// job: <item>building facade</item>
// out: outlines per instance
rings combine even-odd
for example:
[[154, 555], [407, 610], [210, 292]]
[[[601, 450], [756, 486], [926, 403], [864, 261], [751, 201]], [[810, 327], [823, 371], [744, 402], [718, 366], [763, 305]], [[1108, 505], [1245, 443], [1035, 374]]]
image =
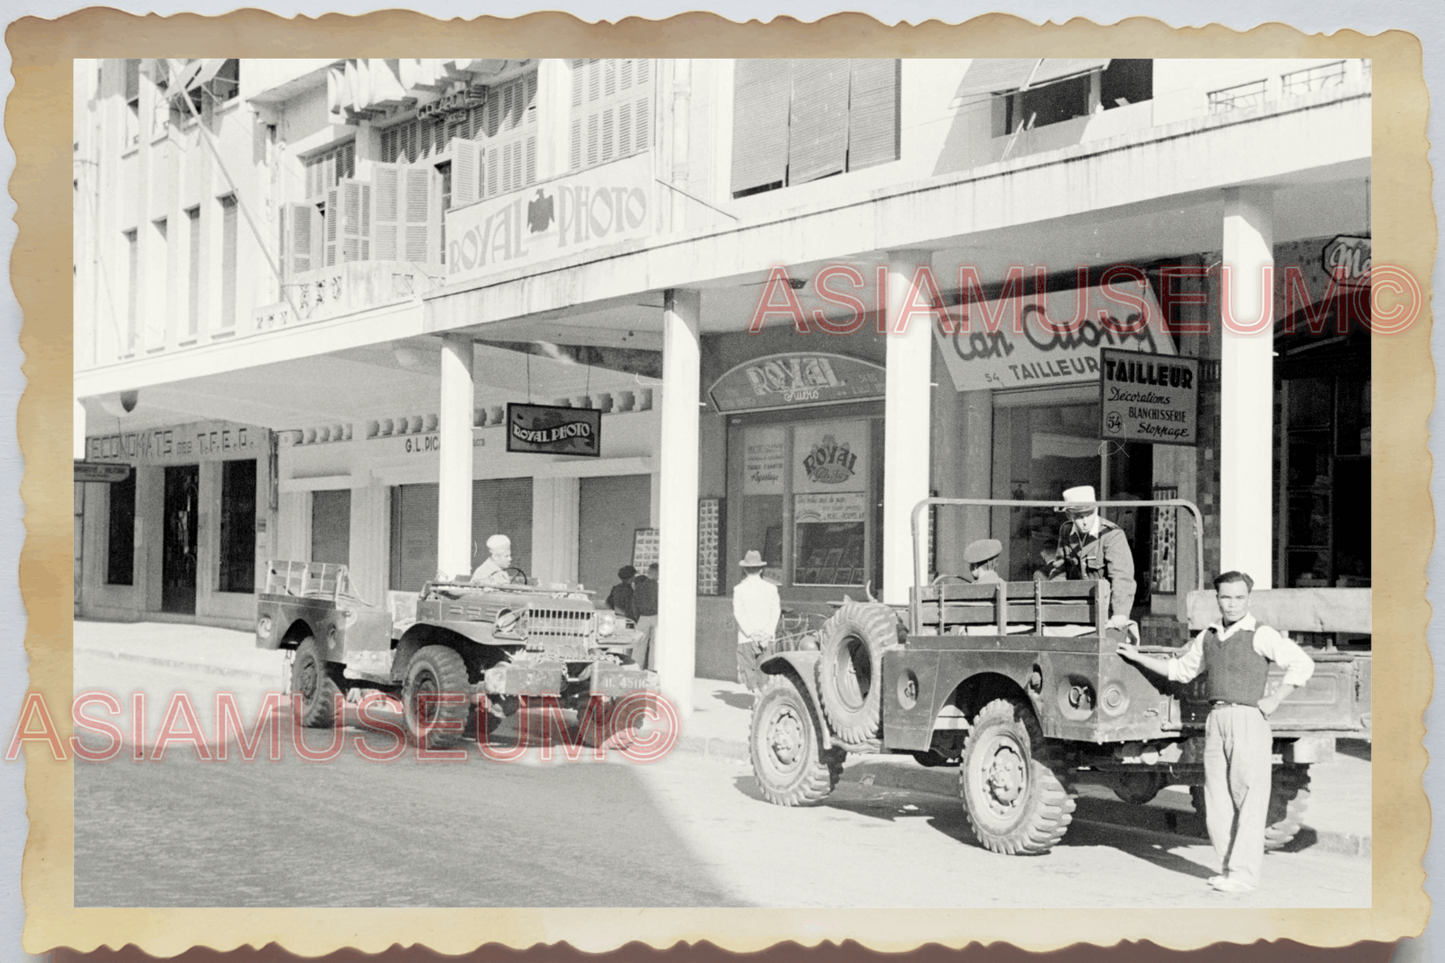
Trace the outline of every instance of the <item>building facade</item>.
[[[1347, 523], [1369, 499], [1370, 74], [1367, 61], [966, 60], [547, 60], [91, 61], [76, 63], [76, 399], [83, 458], [135, 465], [127, 483], [77, 485], [77, 614], [100, 618], [192, 618], [242, 626], [267, 558], [343, 561], [371, 599], [477, 565], [492, 532], [510, 535], [517, 564], [538, 579], [580, 581], [604, 594], [621, 564], [658, 557], [662, 572], [657, 661], [667, 690], [685, 707], [692, 677], [732, 678], [735, 635], [728, 598], [747, 550], [760, 551], [789, 608], [822, 610], [845, 593], [905, 602], [915, 563], [909, 514], [924, 496], [1050, 500], [1072, 485], [1091, 484], [1109, 501], [1185, 497], [1203, 510], [1204, 574], [1194, 570], [1195, 533], [1182, 515], [1127, 507], [1106, 512], [1129, 533], [1140, 585], [1133, 612], [1151, 641], [1176, 640], [1181, 596], [1220, 567], [1246, 569], [1263, 585], [1369, 584], [1369, 529]], [[969, 540], [998, 537], [1008, 578], [1029, 578], [1052, 554], [1059, 519], [1047, 509], [978, 507], [926, 517], [916, 563], [926, 575], [960, 572]], [[596, 424], [595, 453], [517, 451], [523, 417]]]

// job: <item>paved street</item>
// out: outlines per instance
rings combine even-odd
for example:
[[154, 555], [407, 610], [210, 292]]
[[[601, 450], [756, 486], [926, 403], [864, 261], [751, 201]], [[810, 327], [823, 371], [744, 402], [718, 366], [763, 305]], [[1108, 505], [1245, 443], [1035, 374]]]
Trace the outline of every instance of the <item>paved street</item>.
[[[802, 906], [1357, 907], [1370, 903], [1370, 861], [1307, 850], [1268, 857], [1264, 889], [1245, 897], [1212, 893], [1203, 882], [1213, 871], [1207, 845], [1079, 821], [1050, 855], [1034, 858], [998, 857], [974, 845], [956, 799], [846, 782], [820, 807], [787, 810], [762, 802], [747, 764], [678, 752], [659, 764], [593, 763], [490, 762], [472, 748], [465, 762], [422, 762], [410, 750], [389, 764], [363, 760], [351, 746], [334, 762], [300, 760], [289, 748], [289, 714], [283, 709], [284, 756], [281, 762], [232, 760], [199, 762], [188, 747], [172, 747], [161, 762], [133, 762], [129, 747], [112, 762], [76, 764], [75, 902], [77, 906]], [[76, 690], [104, 689], [128, 704], [131, 692], [147, 692], [148, 734], [155, 735], [171, 691], [189, 691], [203, 732], [214, 733], [214, 693], [233, 691], [249, 726], [266, 684], [256, 679], [77, 653]], [[369, 744], [385, 749], [391, 737], [372, 731]], [[350, 715], [348, 741], [362, 731]]]

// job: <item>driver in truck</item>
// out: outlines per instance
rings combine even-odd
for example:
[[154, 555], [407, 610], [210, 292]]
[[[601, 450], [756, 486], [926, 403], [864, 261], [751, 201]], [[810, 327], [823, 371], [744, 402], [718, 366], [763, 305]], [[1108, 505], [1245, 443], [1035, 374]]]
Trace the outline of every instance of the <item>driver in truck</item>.
[[505, 585], [510, 583], [511, 578], [507, 571], [512, 562], [510, 538], [502, 534], [495, 534], [488, 538], [486, 543], [489, 553], [489, 558], [483, 561], [472, 574], [470, 581], [475, 584], [494, 585]]
[[1123, 529], [1098, 515], [1094, 486], [1085, 485], [1069, 488], [1063, 492], [1063, 504], [1060, 508], [1068, 518], [1060, 528], [1058, 549], [1046, 573], [1050, 580], [1106, 579], [1110, 589], [1110, 613], [1107, 623], [1108, 628], [1127, 628], [1130, 624], [1130, 614], [1137, 588], [1131, 551]]
[[[1215, 577], [1214, 584], [1221, 620], [1205, 629], [1177, 656], [1164, 659], [1141, 654], [1137, 645], [1121, 641], [1116, 650], [1121, 657], [1170, 680], [1184, 684], [1204, 673], [1210, 708], [1206, 723], [1204, 757], [1205, 820], [1210, 840], [1221, 863], [1221, 874], [1208, 879], [1214, 889], [1227, 892], [1248, 892], [1257, 888], [1262, 861], [1271, 792], [1272, 736], [1268, 718], [1295, 689], [1304, 685], [1314, 672], [1315, 663], [1298, 645], [1271, 627], [1260, 625], [1249, 612], [1252, 577], [1232, 570]], [[1275, 691], [1266, 693], [1270, 663], [1281, 665], [1286, 673]]]

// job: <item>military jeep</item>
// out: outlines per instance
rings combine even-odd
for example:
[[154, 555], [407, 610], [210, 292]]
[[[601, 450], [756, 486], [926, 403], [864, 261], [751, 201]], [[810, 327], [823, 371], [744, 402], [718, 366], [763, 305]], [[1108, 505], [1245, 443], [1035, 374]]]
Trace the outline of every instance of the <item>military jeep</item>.
[[[934, 506], [1052, 506], [1045, 501], [930, 498], [913, 510], [914, 582], [907, 607], [845, 599], [818, 632], [816, 644], [778, 644], [758, 659], [750, 740], [751, 763], [765, 799], [784, 806], [818, 802], [835, 788], [848, 754], [910, 753], [922, 765], [959, 767], [959, 793], [974, 835], [983, 847], [1004, 854], [1044, 854], [1065, 835], [1075, 809], [1076, 787], [1085, 782], [1103, 783], [1127, 803], [1145, 804], [1167, 785], [1202, 786], [1203, 727], [1208, 708], [1201, 680], [1180, 687], [1123, 660], [1115, 651], [1126, 630], [1108, 628], [1107, 581], [973, 583], [946, 573], [925, 582], [918, 567], [920, 514]], [[1270, 718], [1275, 738], [1275, 774], [1266, 845], [1277, 849], [1294, 838], [1308, 793], [1308, 765], [1331, 759], [1338, 735], [1368, 736], [1370, 723], [1370, 652], [1344, 651], [1328, 645], [1307, 649], [1316, 663], [1315, 675]], [[1369, 589], [1289, 589], [1255, 592], [1251, 608], [1263, 623], [1288, 631], [1369, 633]], [[1182, 616], [1195, 631], [1211, 622], [1212, 592], [1194, 591]], [[1118, 503], [1185, 511], [1201, 530], [1198, 509], [1185, 500]], [[1167, 657], [1175, 649], [1146, 645], [1142, 651]], [[1200, 538], [1196, 538], [1195, 572], [1203, 572]]]
[[302, 696], [305, 726], [328, 727], [334, 724], [333, 696], [356, 688], [399, 694], [409, 732], [429, 745], [442, 746], [461, 740], [472, 706], [486, 697], [488, 730], [518, 710], [521, 699], [555, 699], [562, 708], [582, 712], [594, 697], [609, 705], [635, 692], [656, 692], [657, 674], [637, 667], [629, 656], [635, 634], [626, 621], [595, 605], [591, 592], [574, 585], [482, 584], [450, 580], [428, 582], [419, 593], [390, 592], [386, 608], [369, 605], [357, 594], [344, 564], [277, 561], [270, 563], [265, 592], [259, 594], [256, 632], [258, 648], [292, 650], [291, 688]]

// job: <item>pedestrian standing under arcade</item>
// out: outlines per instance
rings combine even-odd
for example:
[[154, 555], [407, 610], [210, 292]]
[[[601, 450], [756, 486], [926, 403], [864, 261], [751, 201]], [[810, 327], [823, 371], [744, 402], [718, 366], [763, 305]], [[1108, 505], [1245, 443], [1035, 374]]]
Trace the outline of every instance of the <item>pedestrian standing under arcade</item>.
[[656, 562], [649, 564], [646, 576], [638, 576], [633, 587], [633, 597], [635, 609], [637, 613], [636, 626], [638, 633], [638, 639], [633, 650], [633, 660], [642, 669], [650, 668], [652, 643], [657, 622], [658, 604], [658, 586], [659, 566]]

